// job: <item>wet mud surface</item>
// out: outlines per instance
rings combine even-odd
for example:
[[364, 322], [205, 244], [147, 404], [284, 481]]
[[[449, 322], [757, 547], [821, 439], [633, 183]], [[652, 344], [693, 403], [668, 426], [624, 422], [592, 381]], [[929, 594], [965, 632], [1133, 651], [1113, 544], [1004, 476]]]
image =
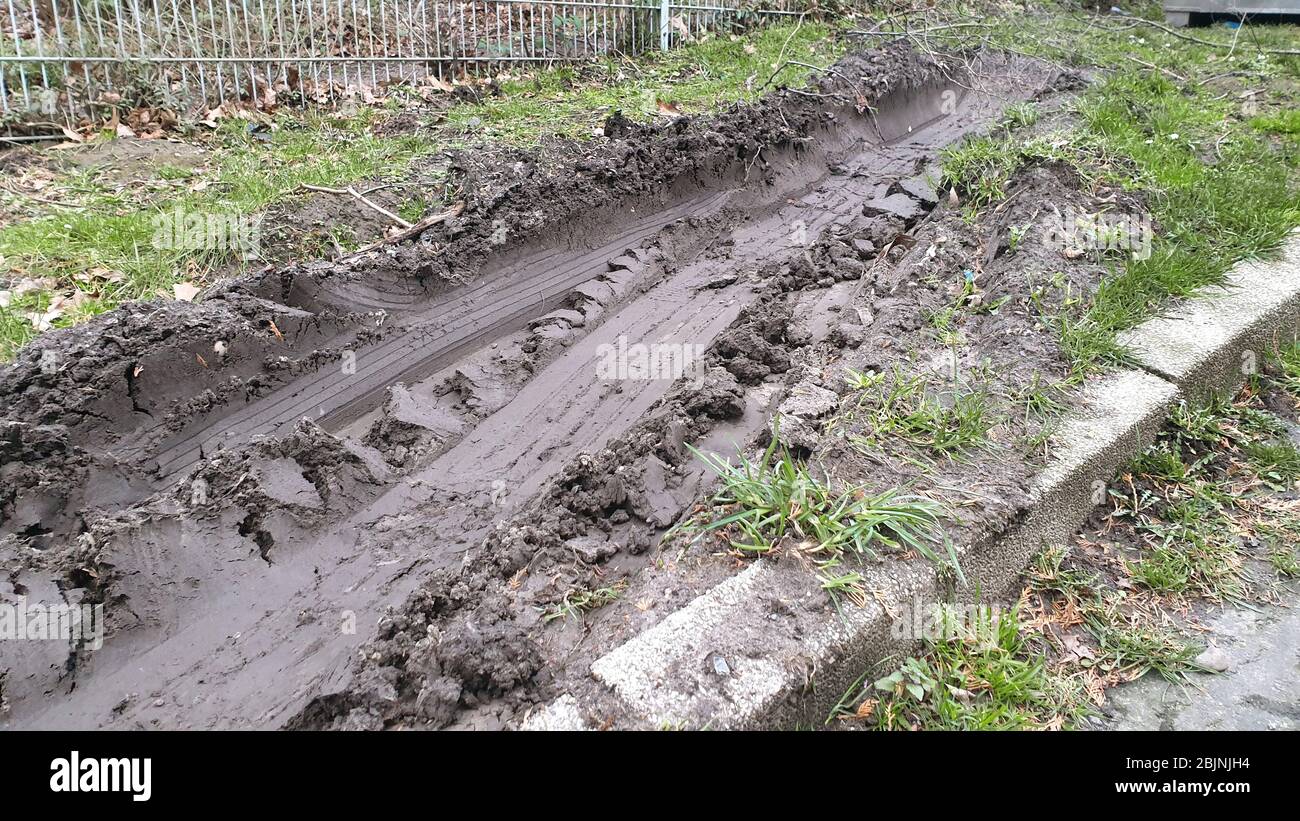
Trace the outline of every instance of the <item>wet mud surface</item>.
[[[1044, 201], [1087, 203], [1063, 169], [1035, 168], [994, 223], [970, 224], [937, 188], [939, 150], [990, 126], [1010, 102], [1055, 95], [1071, 83], [1042, 65], [991, 54], [948, 66], [896, 47], [847, 57], [809, 93], [775, 92], [754, 105], [650, 127], [612, 116], [599, 149], [564, 164], [509, 150], [490, 164], [452, 168], [462, 194], [455, 216], [412, 240], [343, 260], [276, 267], [217, 287], [200, 302], [130, 305], [85, 326], [44, 335], [0, 375], [5, 417], [0, 422], [0, 598], [38, 603], [102, 603], [107, 631], [102, 648], [46, 642], [0, 644], [5, 727], [502, 727], [585, 671], [584, 660], [654, 622], [739, 565], [715, 546], [661, 541], [708, 493], [709, 477], [687, 446], [724, 454], [763, 443], [775, 414], [791, 449], [884, 487], [907, 482], [963, 508], [951, 531], [959, 539], [1013, 516], [1034, 461], [1020, 442], [1038, 431], [1012, 413], [991, 435], [996, 445], [967, 460], [940, 460], [919, 479], [885, 441], [862, 447], [867, 416], [840, 376], [847, 369], [934, 374], [1015, 373], [999, 390], [1064, 374], [1064, 360], [1029, 304], [1031, 293], [1055, 303], [1096, 283], [1103, 266], [1081, 259], [1047, 285], [1024, 274], [1062, 268], [1053, 248], [1008, 248], [1001, 225], [1033, 223]], [[962, 312], [959, 345], [925, 318], [975, 294], [996, 310]], [[609, 606], [582, 613], [575, 593], [614, 590]]]

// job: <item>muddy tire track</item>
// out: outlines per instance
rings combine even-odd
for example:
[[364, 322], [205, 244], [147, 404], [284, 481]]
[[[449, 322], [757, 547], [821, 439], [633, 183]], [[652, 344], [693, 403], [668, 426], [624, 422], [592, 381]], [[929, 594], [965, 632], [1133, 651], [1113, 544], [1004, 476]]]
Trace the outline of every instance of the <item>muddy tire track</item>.
[[[995, 119], [1008, 100], [1029, 97], [1052, 80], [1021, 63], [991, 56], [974, 92], [916, 54], [891, 50], [849, 57], [820, 86], [824, 99], [778, 93], [718, 119], [634, 132], [607, 150], [617, 160], [677, 141], [692, 127], [720, 158], [708, 171], [658, 169], [653, 186], [637, 185], [563, 236], [535, 232], [499, 249], [488, 240], [491, 226], [544, 206], [536, 201], [481, 213], [476, 206], [439, 248], [397, 249], [349, 269], [269, 272], [218, 291], [211, 305], [178, 310], [176, 326], [148, 352], [120, 343], [118, 384], [107, 382], [62, 418], [36, 399], [40, 355], [21, 357], [0, 382], [32, 416], [8, 421], [4, 505], [5, 596], [77, 597], [104, 603], [110, 630], [103, 650], [55, 652], [59, 665], [3, 656], [10, 726], [234, 727], [333, 726], [356, 709], [373, 720], [373, 703], [418, 699], [436, 724], [483, 697], [498, 697], [539, 673], [527, 630], [489, 588], [468, 589], [461, 604], [496, 617], [442, 636], [437, 693], [361, 665], [364, 686], [354, 685], [357, 651], [431, 575], [451, 579], [498, 548], [527, 563], [529, 547], [516, 522], [585, 476], [601, 482], [590, 516], [605, 519], [625, 548], [611, 563], [627, 571], [698, 490], [702, 475], [668, 478], [643, 457], [694, 440], [727, 451], [763, 427], [776, 393], [750, 389], [781, 367], [778, 343], [755, 330], [774, 287], [826, 232], [880, 248], [926, 211], [937, 151]], [[613, 379], [597, 363], [631, 344], [710, 353], [682, 378]], [[638, 470], [603, 475], [591, 455], [630, 447], [637, 438]], [[48, 342], [66, 360], [87, 330]], [[224, 353], [197, 369], [189, 362], [218, 344]], [[477, 268], [474, 276], [437, 274], [440, 266]], [[770, 139], [755, 149], [738, 123]], [[843, 280], [861, 273], [862, 261], [844, 262]]]

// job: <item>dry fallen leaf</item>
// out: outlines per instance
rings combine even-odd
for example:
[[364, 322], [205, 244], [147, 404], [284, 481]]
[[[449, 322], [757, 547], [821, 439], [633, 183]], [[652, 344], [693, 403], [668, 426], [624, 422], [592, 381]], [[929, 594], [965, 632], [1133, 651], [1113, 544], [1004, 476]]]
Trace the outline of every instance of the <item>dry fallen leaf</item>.
[[674, 118], [682, 116], [677, 104], [661, 100], [656, 100], [657, 110], [660, 115]]
[[1086, 644], [1076, 635], [1071, 634], [1064, 637], [1062, 642], [1065, 652], [1077, 659], [1083, 660], [1084, 659], [1095, 660], [1095, 654], [1091, 648]]
[[54, 322], [64, 314], [64, 306], [67, 302], [66, 297], [56, 296], [51, 301], [46, 310], [25, 312], [24, 316], [38, 332], [48, 330]]
[[175, 299], [188, 302], [192, 302], [196, 296], [200, 293], [201, 288], [191, 283], [185, 282], [173, 283], [172, 289]]

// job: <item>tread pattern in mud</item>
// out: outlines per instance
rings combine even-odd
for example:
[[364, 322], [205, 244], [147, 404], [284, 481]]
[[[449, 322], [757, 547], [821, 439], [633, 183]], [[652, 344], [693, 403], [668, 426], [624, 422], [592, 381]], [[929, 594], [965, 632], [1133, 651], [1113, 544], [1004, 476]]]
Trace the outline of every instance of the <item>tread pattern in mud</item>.
[[[536, 232], [499, 249], [483, 247], [483, 237], [500, 218], [471, 206], [462, 229], [476, 273], [425, 291], [397, 274], [367, 277], [366, 265], [410, 265], [421, 278], [437, 267], [406, 250], [348, 271], [276, 273], [222, 290], [216, 300], [245, 305], [242, 313], [159, 343], [187, 362], [219, 341], [231, 354], [200, 377], [212, 400], [180, 424], [162, 411], [195, 385], [166, 386], [166, 367], [147, 366], [129, 388], [127, 421], [87, 421], [58, 435], [83, 476], [112, 476], [112, 495], [90, 485], [74, 492], [40, 476], [41, 452], [15, 447], [24, 481], [5, 512], [51, 495], [81, 511], [79, 520], [47, 529], [44, 544], [77, 540], [78, 548], [14, 563], [10, 586], [48, 592], [80, 589], [68, 567], [96, 567], [102, 602], [124, 613], [105, 651], [81, 654], [75, 677], [60, 677], [20, 659], [7, 680], [12, 724], [45, 726], [336, 726], [414, 716], [442, 725], [466, 708], [506, 694], [539, 674], [535, 613], [525, 619], [509, 601], [509, 579], [547, 544], [558, 545], [580, 564], [636, 571], [648, 544], [691, 502], [703, 473], [680, 469], [686, 441], [741, 444], [763, 429], [777, 393], [762, 380], [783, 370], [779, 338], [764, 339], [763, 316], [788, 310], [787, 291], [830, 285], [795, 276], [820, 236], [832, 234], [859, 249], [830, 280], [861, 277], [865, 261], [934, 205], [926, 183], [938, 150], [989, 121], [1009, 97], [1033, 93], [1022, 83], [970, 94], [916, 54], [879, 52], [849, 59], [820, 84], [827, 99], [778, 94], [718, 119], [631, 132], [607, 148], [627, 168], [661, 162], [688, 129], [711, 150], [712, 165], [654, 172], [655, 185], [622, 190], [613, 160], [587, 162], [619, 198], [566, 235]], [[663, 344], [708, 349], [704, 369], [675, 379], [603, 379], [594, 363], [618, 344]], [[473, 612], [474, 631], [455, 618], [438, 626], [438, 641], [356, 665], [355, 652], [370, 637], [433, 629], [435, 621]], [[843, 99], [846, 72], [870, 85], [870, 108]], [[30, 538], [11, 529], [4, 543], [14, 556]], [[127, 354], [111, 366], [134, 373], [139, 358]], [[450, 236], [438, 258], [456, 259], [457, 238]], [[583, 541], [588, 526], [609, 529], [602, 539]], [[101, 403], [122, 407], [115, 382]], [[790, 322], [767, 323], [782, 335]]]

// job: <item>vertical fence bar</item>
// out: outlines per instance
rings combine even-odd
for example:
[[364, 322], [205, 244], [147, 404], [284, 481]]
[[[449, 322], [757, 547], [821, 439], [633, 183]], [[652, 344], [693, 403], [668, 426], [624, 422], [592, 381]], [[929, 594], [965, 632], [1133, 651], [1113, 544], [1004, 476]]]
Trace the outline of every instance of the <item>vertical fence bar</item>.
[[[41, 26], [37, 14], [36, 5], [33, 1], [31, 8], [31, 15], [36, 52], [36, 56], [40, 60], [39, 64], [43, 88], [48, 92], [51, 88], [46, 64], [44, 60], [44, 51]], [[42, 115], [48, 113], [44, 107], [43, 101]]]
[[670, 46], [670, 40], [669, 35], [670, 25], [671, 9], [670, 0], [660, 0], [659, 31], [661, 50], [667, 51]]
[[241, 8], [244, 18], [244, 26], [245, 40], [248, 51], [247, 55], [248, 61], [245, 66], [250, 80], [251, 102], [255, 108], [259, 106], [260, 96], [258, 90], [258, 80], [257, 75], [258, 65], [255, 61], [256, 56], [252, 41], [252, 16], [249, 10], [248, 0], [240, 0]]
[[422, 23], [421, 27], [422, 37], [422, 52], [421, 56], [425, 58], [421, 65], [421, 80], [425, 80], [430, 76], [428, 60], [431, 54], [430, 45], [429, 29], [428, 6], [427, 0], [420, 0], [419, 6], [421, 19]]
[[[88, 54], [80, 8], [81, 0], [71, 0], [74, 26], [77, 38], [77, 53], [84, 57]], [[86, 110], [87, 116], [93, 116], [92, 102], [94, 91], [91, 74], [88, 62], [82, 61], [82, 72], [86, 84], [84, 90]]]
[[75, 116], [75, 104], [73, 96], [71, 76], [71, 63], [68, 59], [68, 47], [63, 33], [59, 0], [51, 0], [51, 10], [55, 39], [55, 45], [56, 55], [61, 58], [59, 62], [62, 68], [60, 82], [66, 94], [68, 103], [64, 110], [65, 122], [70, 125], [71, 117]]
[[[379, 53], [376, 43], [374, 24], [373, 3], [369, 0], [365, 0], [365, 13], [371, 61], [371, 86], [378, 88], [377, 60]], [[384, 46], [385, 54], [387, 50], [385, 42], [381, 39], [379, 44]]]
[[[525, 7], [521, 6], [521, 49], [525, 57], [533, 58], [538, 56], [537, 31], [537, 24], [540, 11], [537, 4]], [[526, 13], [526, 33], [524, 30], [523, 21]]]
[[[191, 21], [190, 40], [193, 50], [191, 56], [198, 58], [204, 56], [198, 40], [199, 35], [196, 10], [197, 2], [190, 2]], [[206, 68], [203, 61], [197, 61], [197, 70], [200, 86], [200, 97], [206, 107], [209, 102], [209, 97], [207, 83]], [[177, 4], [177, 0], [172, 0], [173, 12], [179, 23], [182, 17]], [[184, 48], [178, 37], [178, 47]]]
[[477, 56], [479, 38], [478, 34], [477, 7], [475, 0], [469, 0], [466, 4], [469, 8], [469, 32], [467, 46], [465, 53], [467, 71], [472, 68], [476, 71], [480, 65], [474, 60]]
[[[89, 7], [94, 16], [94, 20], [96, 40], [96, 52], [100, 54], [104, 52], [106, 43], [104, 32], [103, 16], [99, 3], [94, 0], [90, 0]], [[112, 72], [106, 64], [103, 71], [104, 88], [110, 91], [113, 89]], [[120, 49], [117, 56], [121, 56]]]
[[437, 68], [439, 81], [443, 79], [443, 59], [446, 55], [444, 53], [438, 0], [433, 0], [435, 44], [435, 50], [438, 57]]
[[[379, 0], [381, 21], [380, 26], [381, 35], [383, 43], [385, 57], [389, 56], [388, 39], [389, 30], [387, 20], [387, 8], [384, 0]], [[385, 60], [384, 67], [386, 82], [391, 83], [392, 79], [391, 72], [391, 63]]]
[[61, 58], [62, 73], [61, 82], [67, 97], [67, 105], [64, 112], [66, 124], [71, 125], [75, 116], [76, 108], [72, 89], [73, 83], [71, 77], [72, 73], [72, 62], [68, 59], [69, 51], [62, 27], [62, 11], [58, 0], [51, 0], [51, 6], [57, 53]]
[[[138, 55], [143, 57], [148, 53], [138, 0], [130, 0], [131, 5], [127, 7], [127, 12], [131, 17], [134, 24], [139, 51]], [[120, 20], [118, 25], [125, 25]]]
[[[288, 90], [288, 57], [286, 49], [285, 36], [287, 32], [287, 27], [282, 8], [282, 0], [274, 0], [275, 27], [274, 33], [278, 49], [279, 63], [276, 70], [276, 79], [283, 75], [284, 85]], [[272, 89], [275, 89], [275, 81], [272, 81]], [[259, 8], [263, 1], [259, 0]]]
[[[188, 98], [190, 91], [190, 86], [187, 68], [184, 62], [178, 63], [180, 75], [180, 97], [172, 97], [174, 90], [170, 70], [164, 67], [158, 70], [165, 85], [164, 103], [171, 105], [173, 99], [181, 99]], [[152, 0], [155, 31], [155, 44], [159, 55], [167, 55], [170, 30], [163, 25], [162, 14], [162, 0]]]
[[[8, 13], [10, 20], [15, 53], [19, 58], [24, 54], [20, 38], [15, 7], [12, 0], [8, 1]], [[18, 67], [25, 108], [30, 112], [31, 106], [30, 91], [24, 62], [18, 62]]]
[[[0, 114], [7, 116], [10, 112], [9, 101], [8, 102], [9, 92], [6, 79], [6, 67], [0, 64]], [[6, 127], [6, 133], [12, 133], [7, 125]]]
[[402, 59], [403, 55], [402, 42], [402, 34], [400, 22], [400, 11], [402, 0], [393, 0], [392, 8], [393, 16], [393, 48], [396, 52], [399, 83], [405, 80], [406, 72], [406, 65]]
[[258, 16], [258, 53], [268, 61], [255, 64], [253, 69], [262, 71], [263, 85], [267, 91], [274, 95], [275, 80], [279, 72], [279, 67], [273, 60], [275, 49], [275, 42], [278, 38], [280, 21], [278, 17], [273, 21], [266, 15], [265, 6], [265, 0], [257, 0]]
[[[306, 0], [306, 18], [305, 22], [309, 35], [309, 47], [308, 58], [314, 57], [319, 53], [317, 32], [319, 27], [315, 17], [315, 10], [312, 0]], [[319, 98], [320, 90], [320, 74], [318, 61], [309, 59], [309, 64], [311, 68], [313, 94]]]

